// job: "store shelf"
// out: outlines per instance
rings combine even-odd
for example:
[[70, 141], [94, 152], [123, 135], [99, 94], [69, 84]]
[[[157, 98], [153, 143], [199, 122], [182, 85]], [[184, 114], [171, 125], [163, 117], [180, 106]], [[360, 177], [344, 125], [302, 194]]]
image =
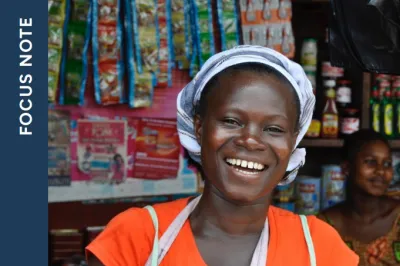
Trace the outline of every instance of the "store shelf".
[[[300, 144], [299, 146], [302, 147], [317, 147], [326, 148], [324, 147], [338, 148], [343, 146], [343, 140], [339, 139], [303, 139]], [[399, 143], [399, 148], [400, 146], [400, 141]]]

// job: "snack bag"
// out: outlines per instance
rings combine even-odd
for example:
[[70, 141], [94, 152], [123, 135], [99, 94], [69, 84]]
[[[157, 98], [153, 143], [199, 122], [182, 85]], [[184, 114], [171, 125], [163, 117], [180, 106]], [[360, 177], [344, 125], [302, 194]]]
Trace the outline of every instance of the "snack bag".
[[173, 52], [172, 40], [171, 11], [171, 0], [158, 0], [157, 10], [159, 39], [159, 72], [157, 76], [157, 87], [166, 87], [172, 85], [172, 72], [173, 58], [172, 60]]
[[188, 35], [190, 31], [190, 27], [187, 23], [187, 19], [189, 16], [185, 13], [187, 9], [187, 0], [181, 1], [183, 0], [171, 0], [171, 7], [172, 11], [171, 18], [172, 22], [173, 42], [174, 49], [173, 50], [173, 56], [174, 56], [173, 60], [177, 62], [179, 69], [188, 69], [189, 65], [189, 60], [190, 56], [188, 55], [189, 51], [188, 45], [190, 47], [189, 41], [189, 37]]
[[126, 97], [124, 89], [124, 73], [122, 41], [122, 32], [121, 28], [122, 24], [120, 17], [120, 0], [98, 0], [93, 6], [93, 32], [92, 36], [93, 54], [94, 83], [95, 87], [95, 96], [97, 103], [104, 105], [118, 104], [126, 102]]
[[221, 35], [221, 48], [223, 51], [234, 47], [239, 45], [239, 21], [238, 14], [236, 6], [235, 1], [225, 0], [217, 0], [218, 22]]
[[195, 27], [193, 32], [196, 36], [196, 44], [198, 51], [200, 66], [202, 66], [205, 61], [215, 53], [213, 29], [211, 0], [192, 0], [192, 6], [194, 22]]
[[[157, 76], [158, 74], [162, 85], [168, 85], [171, 81], [172, 59], [171, 49], [168, 31], [167, 17], [168, 1], [163, 1], [160, 10], [164, 11], [159, 21], [156, 11], [158, 7], [156, 1], [132, 0], [126, 0], [126, 32], [128, 47], [129, 91], [129, 106], [133, 108], [145, 107], [149, 107], [152, 103], [154, 87], [157, 83]], [[158, 26], [160, 21], [162, 25], [163, 33], [159, 33]], [[160, 57], [160, 50], [161, 40], [163, 47], [162, 54]], [[161, 34], [163, 37], [162, 41], [160, 38]]]
[[48, 24], [49, 22], [48, 31], [48, 102], [53, 104], [56, 100], [56, 97], [59, 81], [63, 44], [64, 46], [65, 33], [64, 29], [66, 21], [66, 13], [68, 6], [68, 1], [64, 0], [48, 0]]
[[136, 63], [138, 72], [149, 71], [149, 72], [158, 73], [159, 69], [159, 45], [158, 47], [159, 40], [158, 27], [157, 4], [156, 0], [132, 0], [131, 4], [132, 6], [134, 32], [135, 41]]
[[64, 54], [62, 66], [63, 70], [61, 74], [60, 91], [59, 100], [60, 104], [78, 104], [82, 105], [84, 102], [84, 95], [86, 84], [88, 68], [87, 58], [88, 52], [89, 40], [91, 32], [91, 12], [90, 3], [85, 0], [72, 0], [70, 9], [69, 20], [67, 27], [67, 45]]

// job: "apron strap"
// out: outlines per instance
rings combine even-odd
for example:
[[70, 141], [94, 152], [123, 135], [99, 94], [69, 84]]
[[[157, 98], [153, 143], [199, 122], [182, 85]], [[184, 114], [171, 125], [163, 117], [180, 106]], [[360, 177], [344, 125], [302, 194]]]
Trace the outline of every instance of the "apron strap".
[[158, 266], [158, 260], [159, 242], [158, 235], [159, 231], [158, 218], [156, 213], [153, 207], [151, 206], [146, 206], [145, 208], [148, 210], [152, 219], [153, 224], [155, 231], [154, 239], [153, 243], [153, 247], [151, 257], [151, 266]]
[[313, 244], [312, 239], [309, 228], [308, 223], [306, 216], [302, 215], [299, 215], [301, 220], [303, 230], [307, 245], [310, 258], [311, 266], [316, 266], [316, 259], [315, 252]]

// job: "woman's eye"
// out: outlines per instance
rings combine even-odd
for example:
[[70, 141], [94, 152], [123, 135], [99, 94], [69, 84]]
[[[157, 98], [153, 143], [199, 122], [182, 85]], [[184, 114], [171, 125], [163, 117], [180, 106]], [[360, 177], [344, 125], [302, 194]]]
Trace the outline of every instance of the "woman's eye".
[[371, 166], [376, 165], [376, 161], [371, 159], [367, 159], [366, 161], [365, 159], [365, 163]]
[[283, 129], [276, 127], [269, 127], [263, 130], [267, 132], [278, 133], [283, 133], [284, 131]]
[[226, 118], [222, 121], [226, 124], [231, 125], [240, 126], [240, 124], [237, 120], [230, 118]]
[[384, 163], [384, 167], [387, 168], [391, 168], [392, 166], [392, 162], [390, 161], [388, 161]]

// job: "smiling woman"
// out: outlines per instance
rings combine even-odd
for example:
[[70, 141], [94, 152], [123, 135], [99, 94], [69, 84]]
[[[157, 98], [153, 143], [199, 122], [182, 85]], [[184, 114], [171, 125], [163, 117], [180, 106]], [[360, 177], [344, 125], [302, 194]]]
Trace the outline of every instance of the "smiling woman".
[[192, 81], [182, 90], [177, 99], [178, 113], [178, 129], [181, 142], [193, 159], [201, 165], [205, 179], [204, 193], [196, 198], [189, 198], [142, 209], [131, 209], [115, 217], [101, 235], [87, 247], [90, 265], [165, 265], [256, 266], [293, 265], [356, 266], [359, 259], [345, 244], [333, 228], [313, 216], [304, 217], [270, 206], [271, 192], [277, 185], [289, 183], [295, 178], [297, 171], [305, 162], [305, 150], [296, 148], [306, 132], [311, 121], [315, 100], [311, 85], [301, 67], [275, 51], [264, 47], [240, 46], [211, 57]]
[[343, 153], [345, 160], [342, 167], [344, 172], [348, 179], [347, 186], [347, 197], [346, 201], [327, 210], [320, 215], [322, 219], [327, 221], [336, 228], [350, 248], [360, 255], [360, 266], [376, 265], [374, 266], [396, 265], [400, 264], [400, 202], [389, 198], [385, 196], [393, 176], [393, 171], [390, 147], [386, 139], [376, 131], [364, 129], [352, 134], [345, 142]]

